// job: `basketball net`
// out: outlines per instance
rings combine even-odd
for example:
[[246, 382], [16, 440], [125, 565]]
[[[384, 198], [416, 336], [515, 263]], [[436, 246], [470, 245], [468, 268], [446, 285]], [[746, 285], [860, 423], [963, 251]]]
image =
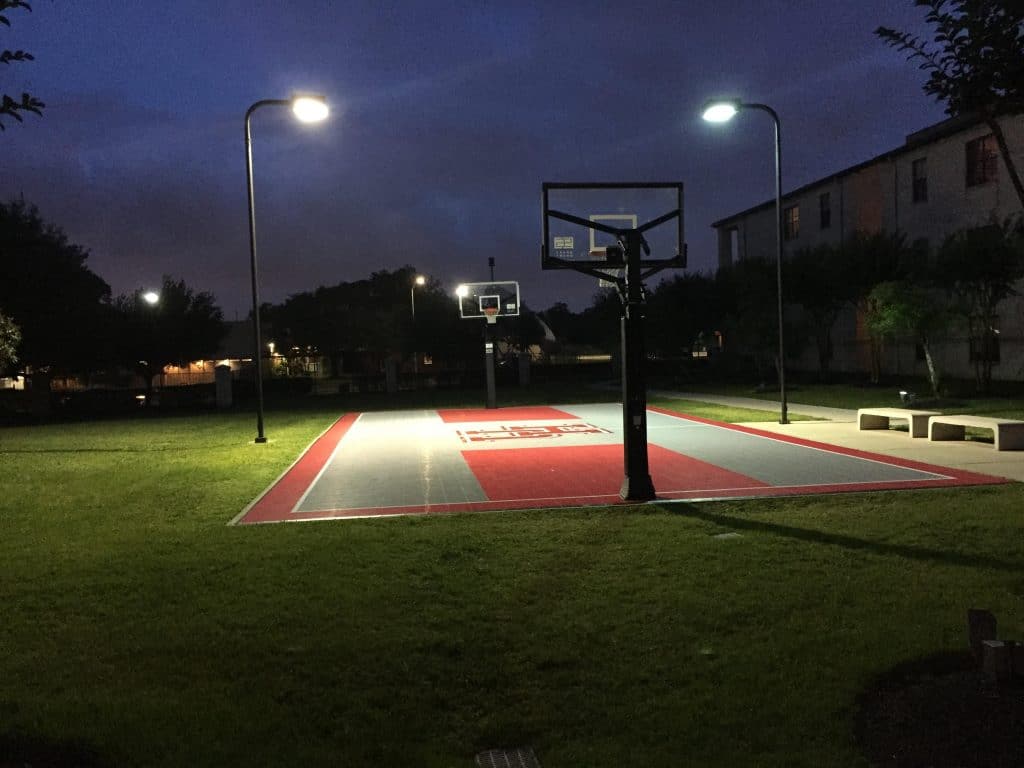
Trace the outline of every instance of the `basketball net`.
[[497, 317], [498, 313], [498, 307], [486, 307], [483, 311], [488, 324], [496, 324]]

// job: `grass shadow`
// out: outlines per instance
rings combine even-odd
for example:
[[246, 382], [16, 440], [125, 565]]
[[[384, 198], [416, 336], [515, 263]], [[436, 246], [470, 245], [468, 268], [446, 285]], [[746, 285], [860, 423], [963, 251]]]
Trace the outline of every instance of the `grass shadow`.
[[971, 555], [924, 547], [879, 542], [847, 535], [830, 533], [765, 521], [755, 520], [707, 511], [697, 505], [682, 504], [660, 507], [668, 513], [697, 519], [738, 530], [764, 533], [811, 543], [828, 545], [850, 550], [927, 562], [939, 563], [971, 568], [987, 568], [1016, 573], [1024, 571], [1024, 563], [1008, 561], [984, 555]]

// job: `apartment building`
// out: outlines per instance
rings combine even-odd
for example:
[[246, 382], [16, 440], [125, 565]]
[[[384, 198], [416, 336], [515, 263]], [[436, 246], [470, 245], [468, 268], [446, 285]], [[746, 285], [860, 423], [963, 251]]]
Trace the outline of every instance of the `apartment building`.
[[[821, 244], [840, 244], [855, 232], [902, 232], [909, 242], [923, 240], [935, 249], [949, 233], [1022, 213], [1022, 208], [989, 127], [974, 116], [955, 117], [908, 135], [902, 146], [796, 189], [783, 196], [783, 258], [800, 249]], [[719, 268], [747, 258], [775, 259], [775, 199], [712, 223], [717, 232]], [[1018, 379], [1024, 376], [1024, 302], [1018, 296], [1001, 304], [998, 333], [999, 361], [993, 368], [994, 379]], [[868, 345], [863, 322], [852, 310], [839, 319], [833, 331], [833, 371], [865, 371]], [[968, 378], [973, 374], [972, 348], [965, 331], [958, 331], [938, 346], [939, 363], [946, 375]], [[924, 363], [914, 345], [889, 343], [883, 354], [883, 373], [924, 374]], [[1003, 117], [999, 121], [1019, 174], [1024, 174], [1024, 114]], [[816, 369], [816, 354], [809, 348], [794, 365], [807, 371]]]

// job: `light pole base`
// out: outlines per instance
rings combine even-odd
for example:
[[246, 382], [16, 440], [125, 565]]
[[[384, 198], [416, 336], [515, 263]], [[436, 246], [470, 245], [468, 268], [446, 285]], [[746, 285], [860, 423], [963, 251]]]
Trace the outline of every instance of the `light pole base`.
[[264, 436], [259, 436], [255, 438], [254, 443], [258, 444], [262, 444], [267, 443], [268, 439]]
[[625, 501], [648, 501], [656, 499], [656, 495], [652, 480], [649, 474], [633, 476], [626, 475], [621, 486], [620, 493], [620, 498]]

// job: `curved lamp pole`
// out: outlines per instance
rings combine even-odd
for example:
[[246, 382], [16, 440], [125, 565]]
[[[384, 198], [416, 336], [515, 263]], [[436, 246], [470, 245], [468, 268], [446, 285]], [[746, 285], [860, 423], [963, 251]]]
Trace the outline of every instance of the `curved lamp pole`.
[[265, 443], [267, 439], [264, 432], [264, 408], [262, 370], [262, 351], [256, 246], [251, 136], [250, 124], [253, 113], [259, 108], [270, 105], [291, 106], [296, 118], [303, 122], [319, 122], [326, 118], [329, 112], [325, 99], [321, 96], [297, 96], [290, 99], [268, 99], [255, 102], [245, 112], [245, 141], [248, 199], [248, 209], [254, 341], [253, 346], [253, 355], [257, 401], [257, 432], [256, 443]]
[[763, 111], [769, 114], [773, 121], [774, 126], [776, 225], [776, 267], [777, 289], [778, 339], [779, 352], [778, 367], [781, 406], [779, 424], [788, 424], [788, 406], [785, 382], [782, 270], [783, 250], [783, 233], [781, 199], [781, 158], [780, 121], [777, 113], [769, 106], [758, 103], [748, 103], [735, 99], [715, 99], [707, 102], [702, 109], [703, 120], [714, 123], [723, 123], [729, 121], [742, 109], [754, 109]]

